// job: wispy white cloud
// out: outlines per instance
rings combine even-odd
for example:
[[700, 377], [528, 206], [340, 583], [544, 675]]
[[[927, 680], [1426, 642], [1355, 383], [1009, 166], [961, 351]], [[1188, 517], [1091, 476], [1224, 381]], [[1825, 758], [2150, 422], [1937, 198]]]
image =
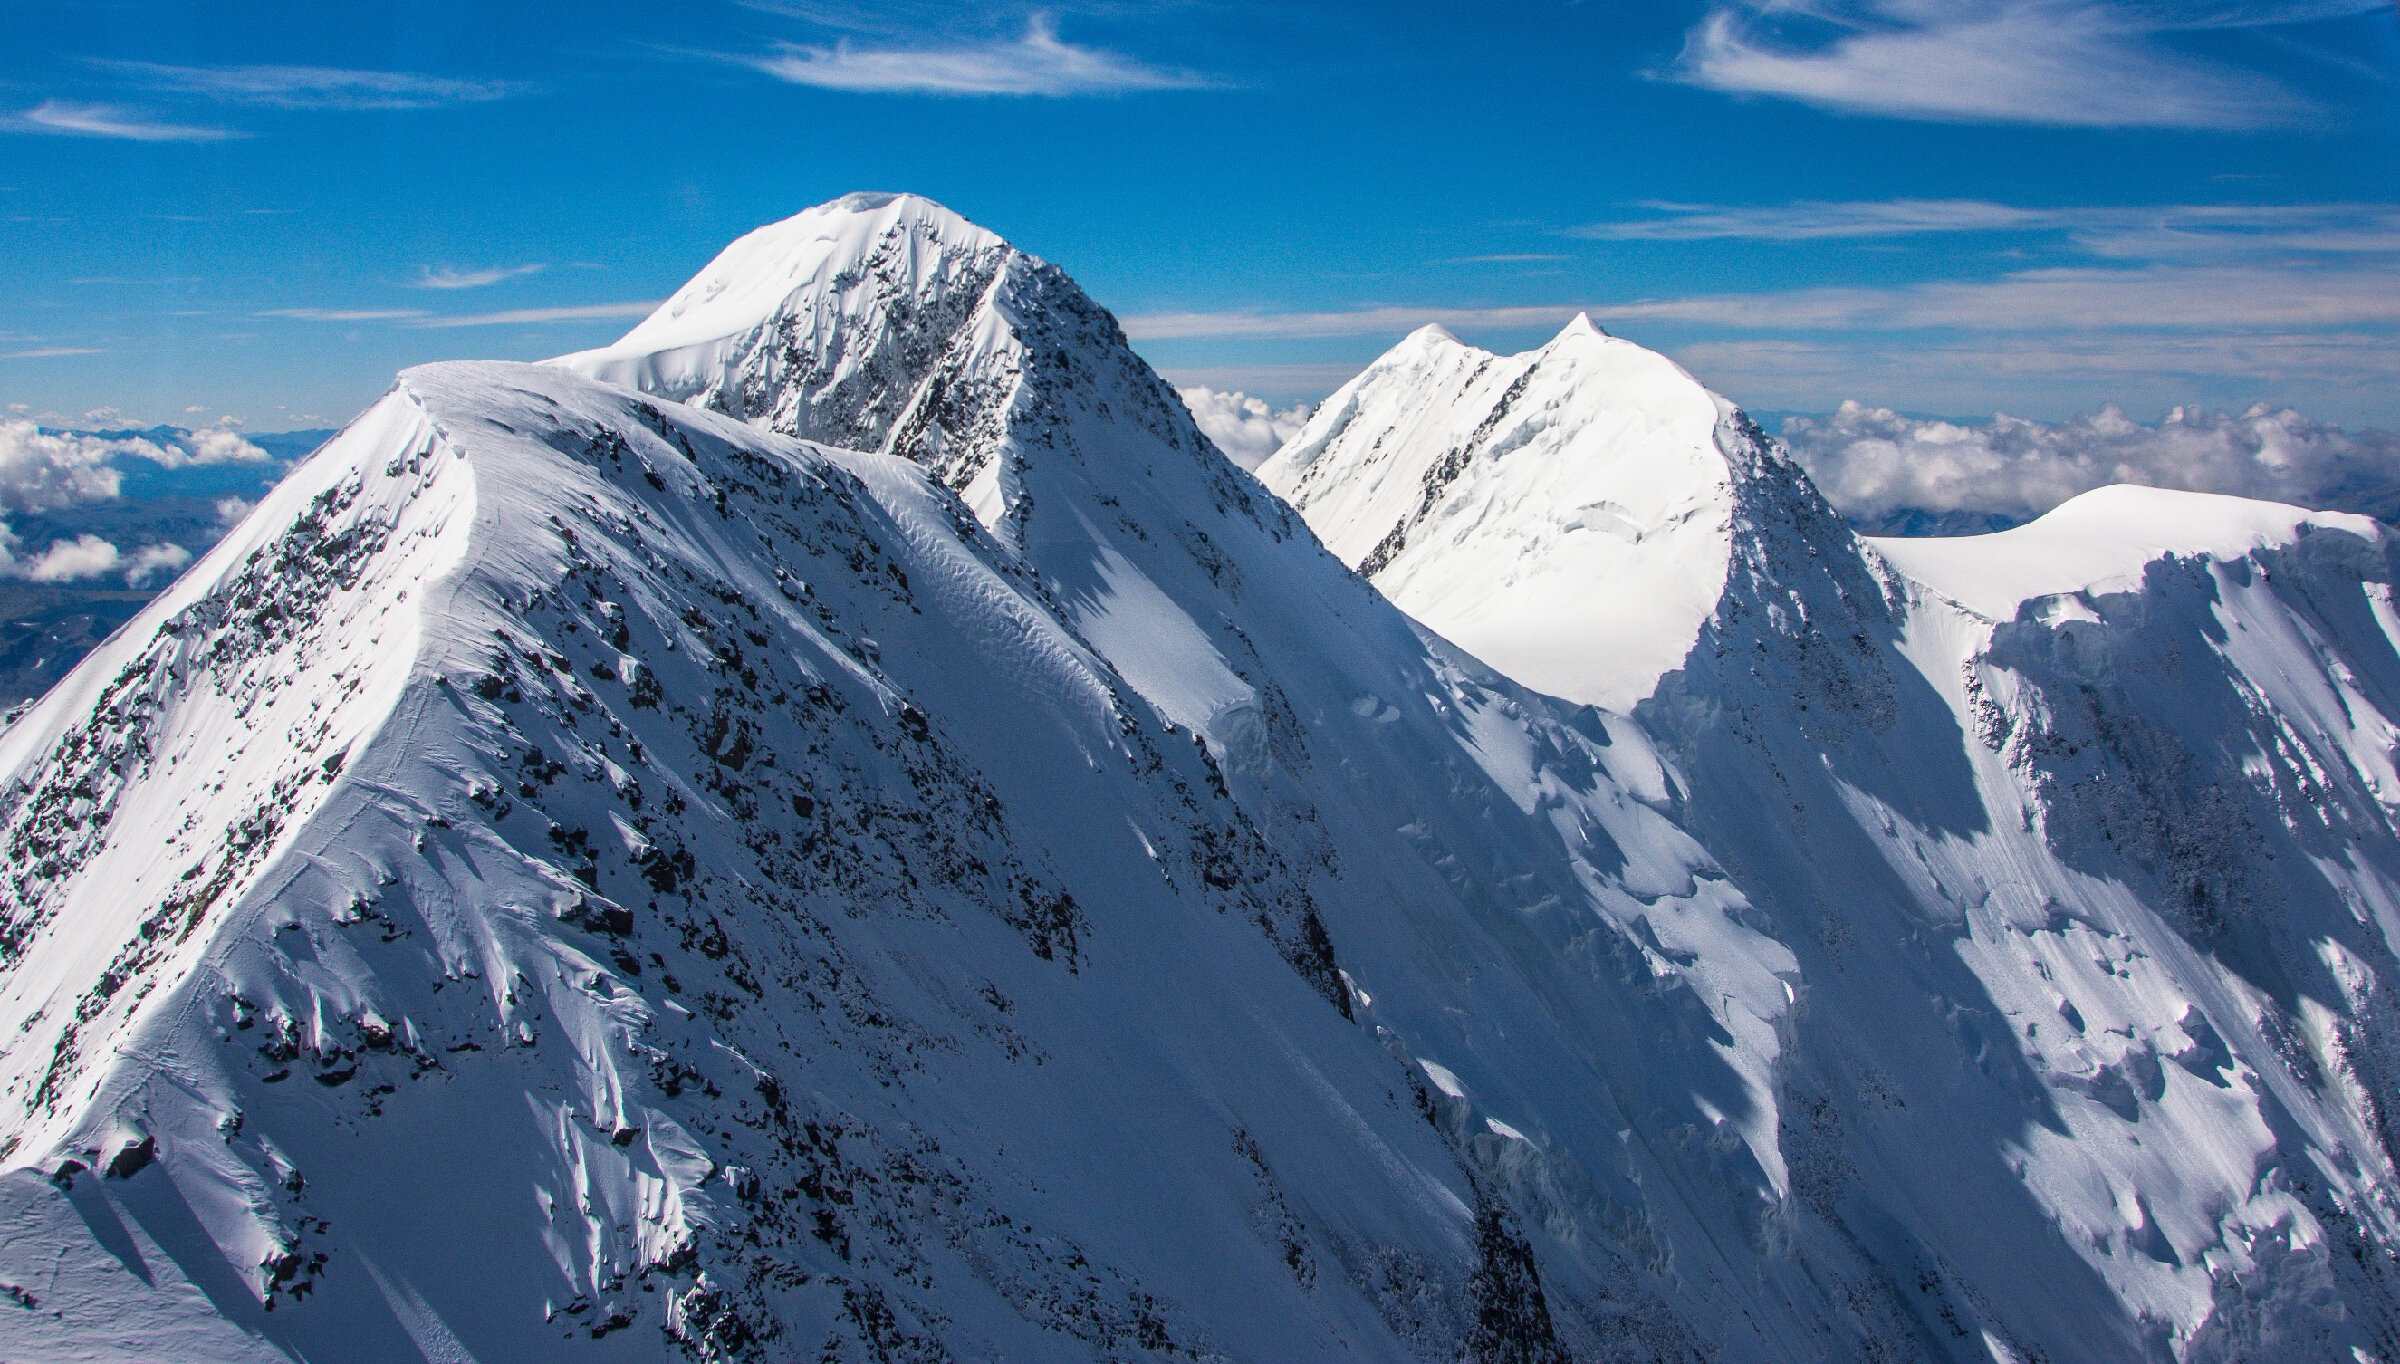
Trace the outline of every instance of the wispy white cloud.
[[19, 113], [0, 116], [0, 131], [103, 138], [148, 142], [215, 142], [249, 136], [237, 130], [163, 122], [142, 113], [112, 105], [76, 103], [52, 99]]
[[1672, 347], [1675, 358], [1721, 391], [1770, 395], [1768, 405], [1783, 404], [1785, 395], [1820, 394], [1832, 386], [1912, 394], [1912, 405], [1936, 408], [1982, 405], [1970, 397], [1962, 403], [1949, 396], [2019, 380], [2053, 391], [2061, 381], [2120, 381], [2147, 377], [2177, 380], [2234, 380], [2287, 390], [2304, 384], [2358, 390], [2379, 386], [2400, 369], [2400, 337], [2347, 331], [2238, 334], [2071, 334], [1964, 338], [1942, 342], [1868, 335], [1818, 340], [1768, 337], [1704, 341]]
[[[526, 308], [465, 315], [440, 315], [421, 309], [397, 308], [323, 308], [305, 307], [265, 310], [254, 316], [337, 323], [388, 322], [415, 328], [443, 329], [499, 325], [531, 325], [645, 317], [659, 306], [660, 299], [551, 307]], [[435, 285], [429, 287], [472, 287]]]
[[412, 283], [414, 287], [442, 290], [455, 290], [485, 287], [511, 279], [541, 273], [546, 267], [542, 262], [517, 266], [462, 269], [449, 266], [420, 267], [419, 278]]
[[2062, 330], [2319, 328], [2400, 324], [2400, 274], [2376, 269], [2294, 270], [2242, 265], [2200, 266], [2153, 265], [2135, 269], [2055, 268], [2023, 271], [1990, 281], [1946, 281], [1889, 289], [1832, 288], [1691, 297], [1593, 307], [1595, 319], [1683, 322], [1759, 330], [1956, 329], [2007, 332]]
[[287, 308], [260, 311], [254, 316], [314, 321], [341, 322], [390, 321], [424, 318], [428, 315], [423, 309], [351, 309]]
[[499, 325], [535, 325], [568, 322], [646, 317], [658, 307], [661, 299], [573, 306], [519, 309], [460, 316], [426, 316], [410, 322], [411, 326], [427, 328], [454, 328]]
[[1671, 322], [1755, 331], [1972, 329], [1982, 331], [2311, 328], [2400, 324], [2400, 272], [2361, 268], [2298, 270], [2262, 266], [2153, 264], [2139, 268], [2050, 268], [2024, 271], [1987, 281], [1944, 281], [1893, 288], [1828, 288], [1708, 295], [1611, 303], [1577, 302], [1497, 307], [1381, 306], [1351, 310], [1292, 312], [1243, 311], [1146, 314], [1123, 319], [1128, 336], [1138, 341], [1232, 338], [1264, 339], [1396, 335], [1431, 322], [1459, 329], [1511, 330], [1560, 325], [1580, 310], [1603, 322]]
[[1694, 241], [1728, 239], [1791, 242], [1885, 238], [1928, 234], [2066, 232], [2087, 251], [2124, 258], [2262, 253], [2345, 254], [2400, 252], [2400, 205], [2365, 203], [2021, 207], [1979, 200], [1895, 200], [1873, 201], [1799, 201], [1785, 204], [1735, 207], [1651, 201], [1638, 205], [1652, 215], [1567, 228], [1567, 236], [1600, 240]]
[[14, 360], [63, 357], [105, 353], [100, 348], [52, 346], [0, 353], [0, 360]]
[[1939, 121], [2118, 127], [2252, 128], [2301, 121], [2321, 112], [2286, 87], [2254, 72], [2189, 57], [2160, 39], [2177, 31], [2283, 24], [2372, 11], [2389, 0], [2325, 0], [2321, 3], [2144, 3], [2134, 0], [1743, 0], [1738, 7], [1717, 8], [1690, 32], [1673, 77], [1729, 93], [1777, 96], [1836, 111]]
[[96, 60], [93, 64], [150, 90], [200, 96], [230, 103], [284, 108], [378, 110], [412, 109], [497, 100], [523, 91], [526, 87], [510, 82], [453, 79], [408, 72], [359, 70], [289, 65], [194, 67], [132, 61]]
[[862, 47], [845, 40], [832, 46], [782, 44], [771, 55], [737, 58], [745, 64], [790, 83], [854, 92], [966, 95], [1062, 96], [1201, 87], [1210, 82], [1195, 73], [1154, 66], [1114, 52], [1072, 44], [1059, 38], [1053, 18], [1037, 13], [1021, 38], [963, 45]]
[[1199, 427], [1224, 454], [1243, 469], [1255, 469], [1303, 427], [1313, 411], [1309, 404], [1296, 404], [1278, 412], [1267, 401], [1236, 391], [1228, 392], [1197, 385], [1178, 392]]
[[1900, 200], [1853, 202], [1802, 201], [1779, 205], [1733, 207], [1653, 201], [1637, 205], [1657, 216], [1589, 224], [1568, 229], [1568, 236], [1599, 240], [1689, 241], [1719, 239], [1794, 241], [1883, 237], [1932, 233], [2015, 230], [2058, 226], [2057, 211], [2023, 209], [1980, 200]]

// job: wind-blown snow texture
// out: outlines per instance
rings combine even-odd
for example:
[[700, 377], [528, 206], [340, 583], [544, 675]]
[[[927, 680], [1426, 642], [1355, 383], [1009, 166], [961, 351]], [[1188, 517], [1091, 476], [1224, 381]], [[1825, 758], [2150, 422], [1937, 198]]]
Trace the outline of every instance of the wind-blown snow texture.
[[[1586, 632], [1536, 659], [1643, 701], [1628, 715], [1508, 679], [1413, 624], [1219, 453], [1071, 280], [922, 199], [856, 195], [746, 237], [619, 346], [546, 365], [418, 368], [1, 739], [0, 1340], [9, 1359], [1297, 1359], [2393, 1358], [2393, 1013], [2395, 613], [2388, 547], [2368, 524], [2274, 511], [2062, 587], [2030, 546], [2013, 610], [1860, 542], [1747, 420], [1647, 353], [1574, 329], [1521, 371], [1554, 415], [1516, 442], [1473, 443], [1440, 489], [1422, 475], [1487, 413], [1412, 409], [1443, 448], [1404, 471], [1410, 525], [1448, 526], [1471, 495], [1489, 543], [1618, 539], [1588, 564], [1682, 595], [1646, 615], [1633, 652]], [[1386, 503], [1334, 487], [1376, 473], [1337, 445], [1308, 510]]]

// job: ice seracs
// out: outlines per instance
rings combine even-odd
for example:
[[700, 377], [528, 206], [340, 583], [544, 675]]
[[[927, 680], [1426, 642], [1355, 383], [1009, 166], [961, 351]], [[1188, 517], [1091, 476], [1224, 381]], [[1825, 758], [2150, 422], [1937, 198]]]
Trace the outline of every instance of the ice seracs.
[[1262, 481], [1294, 504], [1334, 551], [1414, 617], [1530, 687], [1574, 701], [1625, 710], [1649, 694], [1659, 675], [1680, 663], [1724, 588], [1733, 491], [1720, 441], [1741, 438], [1726, 427], [1730, 408], [1661, 355], [1607, 335], [1581, 314], [1540, 350], [1504, 357], [1469, 347], [1436, 326], [1419, 330], [1328, 400], [1308, 426], [1258, 471]]

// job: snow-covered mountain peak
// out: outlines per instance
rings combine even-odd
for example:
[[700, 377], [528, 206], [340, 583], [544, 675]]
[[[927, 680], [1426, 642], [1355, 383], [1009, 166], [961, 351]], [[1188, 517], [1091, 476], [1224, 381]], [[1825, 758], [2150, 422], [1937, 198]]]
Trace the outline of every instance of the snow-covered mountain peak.
[[1588, 335], [1606, 338], [1610, 335], [1605, 329], [1594, 323], [1587, 312], [1578, 311], [1563, 328], [1559, 336]]
[[612, 346], [558, 358], [552, 364], [840, 448], [898, 454], [925, 466], [966, 498], [980, 520], [1013, 542], [1031, 505], [1025, 482], [1030, 460], [1083, 465], [1120, 491], [1166, 479], [1177, 498], [1199, 498], [1280, 523], [1284, 510], [1226, 469], [1172, 391], [1131, 350], [1117, 322], [1058, 269], [917, 195], [852, 195], [751, 233], [727, 249], [661, 308]]
[[913, 194], [853, 193], [756, 229], [733, 242], [653, 313], [610, 347], [565, 358], [562, 363], [587, 371], [628, 359], [739, 337], [806, 303], [798, 297], [804, 289], [841, 291], [843, 277], [875, 269], [878, 251], [892, 255], [888, 268], [903, 282], [939, 279], [949, 256], [991, 251], [1004, 245], [998, 237], [938, 204]]
[[1307, 427], [1259, 470], [1260, 479], [1295, 505], [1332, 550], [1418, 619], [1525, 684], [1576, 701], [1623, 709], [1649, 694], [1660, 674], [1680, 663], [1725, 584], [1738, 464], [1723, 445], [1746, 440], [1730, 421], [1732, 409], [1664, 356], [1605, 334], [1581, 313], [1540, 349], [1502, 358], [1420, 329], [1326, 402]]
[[1002, 239], [929, 200], [913, 195], [852, 194], [755, 230], [731, 244], [647, 318], [610, 346], [565, 356], [553, 362], [584, 374], [715, 409], [792, 434], [848, 448], [876, 449], [888, 436], [928, 362], [971, 313], [1011, 252]]
[[2318, 530], [2342, 530], [2370, 543], [2381, 543], [2384, 534], [2371, 517], [2314, 511], [2272, 502], [2134, 485], [2111, 485], [2079, 495], [2030, 523], [1994, 534], [1944, 538], [1880, 538], [1870, 541], [1886, 560], [1949, 599], [1997, 622], [2014, 618], [2024, 603], [2042, 598], [2093, 591], [2138, 589], [2147, 566], [2167, 556], [2237, 560], [2263, 549], [2280, 548]]

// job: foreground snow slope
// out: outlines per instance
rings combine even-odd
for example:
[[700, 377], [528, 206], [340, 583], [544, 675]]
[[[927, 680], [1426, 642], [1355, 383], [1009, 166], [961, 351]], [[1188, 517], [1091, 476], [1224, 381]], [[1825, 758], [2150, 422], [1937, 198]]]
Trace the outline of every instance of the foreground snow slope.
[[[1915, 586], [1854, 540], [1788, 462], [1713, 397], [1707, 448], [1609, 448], [1661, 504], [1716, 505], [1720, 561], [1673, 532], [1636, 541], [1716, 563], [1716, 588], [1634, 718], [1542, 696], [1413, 625], [1208, 444], [1114, 326], [1064, 275], [921, 199], [855, 195], [748, 238], [617, 348], [551, 364], [416, 369], [150, 612], [0, 740], [12, 874], [0, 887], [0, 1338], [10, 1359], [1298, 1359], [2400, 1358], [2391, 1346], [2388, 1091], [2388, 820], [2335, 758], [2372, 751], [2393, 685], [2385, 545], [2338, 525], [2276, 539], [2240, 562], [2161, 560], [2140, 592], [1992, 621]], [[1533, 463], [1493, 485], [1492, 525], [1543, 508]], [[1607, 348], [1560, 367], [1622, 385], [1647, 362]], [[1701, 405], [1675, 392], [1649, 407], [1681, 438]], [[2325, 800], [2262, 805], [2301, 771]], [[1599, 408], [1562, 384], [1561, 420]]]
[[[1417, 1071], [1360, 1024], [1309, 905], [1308, 868], [1269, 845], [1225, 794], [1218, 761], [1142, 703], [1064, 622], [1039, 581], [906, 463], [826, 452], [535, 366], [417, 370], [313, 465], [303, 483], [113, 651], [104, 699], [62, 692], [22, 729], [13, 836], [31, 845], [84, 830], [138, 831], [15, 902], [8, 1095], [18, 1141], [5, 1276], [32, 1305], [11, 1321], [11, 1348], [366, 1358], [888, 1350], [896, 1339], [973, 1356], [1213, 1349], [1270, 1358], [1301, 1321], [1326, 1352], [1461, 1348], [1478, 1330], [1549, 1331], [1511, 1213], [1424, 1116]], [[351, 547], [328, 590], [278, 583], [329, 541]], [[1440, 897], [1430, 867], [1386, 888]]]

